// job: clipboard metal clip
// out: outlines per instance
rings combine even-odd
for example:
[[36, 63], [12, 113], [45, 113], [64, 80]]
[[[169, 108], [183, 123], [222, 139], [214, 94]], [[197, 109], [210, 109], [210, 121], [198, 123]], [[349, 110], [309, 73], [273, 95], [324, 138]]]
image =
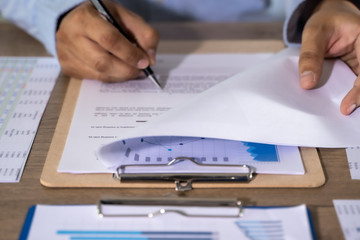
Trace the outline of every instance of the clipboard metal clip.
[[[254, 176], [255, 169], [251, 166], [242, 164], [238, 165], [207, 164], [198, 163], [194, 158], [184, 157], [179, 157], [172, 159], [168, 164], [140, 164], [122, 165], [118, 167], [116, 171], [112, 176], [122, 182], [131, 181], [158, 181], [175, 182], [175, 191], [188, 191], [193, 189], [192, 185], [194, 181], [195, 182], [248, 182], [252, 180]], [[198, 167], [208, 167], [218, 171], [200, 172], [174, 172], [148, 173], [150, 172], [142, 173], [130, 173], [126, 172], [126, 169], [140, 167], [156, 167], [165, 168], [173, 165], [184, 160], [190, 161]], [[222, 172], [217, 169], [222, 168], [228, 168], [234, 167], [242, 169], [243, 171]]]
[[[223, 218], [237, 218], [243, 216], [243, 208], [241, 200], [231, 198], [227, 199], [216, 199], [194, 198], [185, 198], [187, 199], [179, 198], [146, 198], [148, 199], [140, 198], [128, 198], [124, 198], [106, 199], [102, 199], [98, 202], [97, 207], [99, 217], [146, 217], [151, 218], [160, 216], [169, 213], [175, 213], [187, 217], [200, 217]], [[119, 208], [115, 211], [114, 206]], [[109, 206], [111, 210], [107, 210]]]

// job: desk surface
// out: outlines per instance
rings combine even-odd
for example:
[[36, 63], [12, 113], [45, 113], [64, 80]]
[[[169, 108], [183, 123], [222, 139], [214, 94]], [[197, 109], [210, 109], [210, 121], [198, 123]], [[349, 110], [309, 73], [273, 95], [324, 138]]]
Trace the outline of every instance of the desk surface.
[[[235, 197], [241, 199], [248, 205], [295, 205], [305, 203], [310, 209], [313, 219], [316, 234], [319, 239], [344, 239], [341, 230], [332, 202], [333, 199], [360, 199], [360, 181], [352, 180], [351, 179], [344, 149], [319, 149], [318, 151], [324, 168], [326, 179], [325, 185], [319, 188], [310, 189], [200, 189], [180, 194], [170, 189], [52, 189], [41, 186], [39, 181], [42, 169], [52, 138], [69, 80], [66, 76], [60, 75], [43, 117], [20, 183], [0, 183], [0, 239], [12, 240], [18, 238], [27, 211], [30, 206], [36, 204], [95, 204], [100, 197], [105, 195], [109, 196], [166, 197], [172, 196], [189, 197], [204, 197], [208, 198], [225, 197]], [[159, 30], [162, 39], [169, 40], [195, 40], [214, 39], [218, 40], [239, 39], [262, 39], [281, 40], [282, 25], [278, 23], [268, 23], [266, 24], [177, 24], [171, 27], [167, 24], [157, 24], [153, 25]], [[47, 53], [38, 42], [19, 29], [7, 23], [0, 23], [0, 56], [43, 56]], [[218, 31], [207, 31], [210, 29], [221, 29]]]

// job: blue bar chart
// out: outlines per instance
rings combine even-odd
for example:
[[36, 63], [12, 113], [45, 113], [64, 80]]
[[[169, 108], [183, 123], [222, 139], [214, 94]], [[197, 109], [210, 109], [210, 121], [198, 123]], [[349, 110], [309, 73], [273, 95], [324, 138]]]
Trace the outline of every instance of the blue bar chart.
[[125, 140], [122, 141], [119, 147], [123, 148], [124, 158], [125, 160], [140, 163], [166, 163], [177, 157], [190, 157], [199, 163], [214, 164], [246, 164], [253, 161], [266, 162], [278, 162], [277, 150], [275, 145], [271, 145], [254, 143], [250, 143], [238, 141], [229, 141], [217, 139], [212, 139], [193, 137], [178, 137], [171, 136], [167, 137], [148, 137]]
[[211, 232], [183, 231], [110, 231], [96, 231], [72, 230], [57, 230], [57, 235], [67, 236], [69, 240], [124, 240], [213, 240], [217, 239], [215, 234]]
[[245, 236], [252, 240], [285, 240], [283, 226], [281, 221], [279, 220], [260, 221], [256, 220], [241, 220], [236, 222], [238, 226], [243, 232]]

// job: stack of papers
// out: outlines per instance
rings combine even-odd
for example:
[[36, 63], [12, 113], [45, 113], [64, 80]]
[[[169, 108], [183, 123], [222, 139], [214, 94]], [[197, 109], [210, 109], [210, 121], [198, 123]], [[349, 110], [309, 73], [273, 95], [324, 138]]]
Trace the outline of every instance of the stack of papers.
[[[160, 139], [168, 137], [202, 138], [213, 141], [218, 139], [268, 144], [279, 146], [340, 147], [357, 146], [360, 141], [360, 131], [357, 127], [360, 117], [358, 110], [350, 116], [343, 116], [339, 110], [341, 100], [352, 86], [356, 75], [341, 61], [327, 61], [324, 66], [323, 79], [319, 88], [312, 90], [304, 90], [300, 88], [297, 68], [299, 49], [286, 49], [272, 57], [268, 55], [214, 54], [192, 55], [161, 55], [157, 65], [154, 69], [165, 88], [159, 91], [149, 80], [135, 80], [124, 83], [108, 84], [90, 80], [84, 80], [81, 89], [67, 140], [58, 171], [76, 173], [112, 172], [116, 165], [103, 158], [105, 152], [114, 145], [133, 139]], [[152, 165], [158, 161], [154, 154], [147, 162]], [[301, 162], [301, 158], [291, 158], [292, 163]], [[272, 173], [278, 168], [273, 166], [265, 173]], [[131, 158], [136, 161], [136, 154]], [[80, 141], [84, 147], [78, 146]]]
[[[63, 155], [58, 168], [58, 172], [83, 173], [113, 172], [119, 163], [115, 161], [110, 163], [108, 158], [102, 158], [103, 154], [117, 152], [102, 151], [96, 152], [101, 146], [112, 142], [118, 139], [122, 141], [122, 137], [132, 133], [134, 129], [150, 124], [157, 118], [204, 91], [237, 73], [257, 64], [271, 56], [271, 54], [198, 54], [194, 55], [160, 55], [155, 70], [160, 80], [166, 87], [161, 91], [147, 79], [121, 83], [107, 84], [92, 80], [83, 81]], [[229, 160], [229, 155], [218, 151], [214, 162], [214, 142], [220, 143], [220, 139], [199, 139], [195, 141], [183, 138], [177, 141], [181, 146], [181, 156], [189, 155], [189, 151], [184, 152], [184, 148], [202, 151], [201, 155], [202, 159], [207, 155], [208, 163], [248, 164], [256, 168], [257, 172], [296, 174], [303, 174], [304, 170], [297, 147], [271, 146], [275, 156], [272, 161], [259, 158], [255, 159], [255, 155], [251, 155], [250, 146], [244, 146], [243, 142], [238, 142], [242, 150], [240, 154], [249, 156], [246, 161], [239, 155], [234, 160]], [[166, 157], [155, 154], [149, 155], [148, 149], [143, 149], [147, 154], [147, 158], [142, 161], [151, 164], [157, 164], [167, 162], [169, 156], [175, 157], [174, 141], [171, 143], [155, 138], [143, 140], [141, 145], [135, 144], [137, 148], [148, 142], [157, 142], [150, 145], [158, 149], [162, 149], [170, 144], [172, 151], [167, 148], [165, 154], [171, 153]], [[139, 163], [135, 154], [132, 158], [134, 163]], [[104, 160], [99, 162], [96, 155]], [[192, 152], [188, 157], [195, 157]], [[198, 148], [196, 144], [200, 144], [202, 148]], [[78, 142], [84, 143], [80, 147]]]
[[309, 90], [301, 89], [299, 82], [298, 61], [299, 49], [286, 49], [250, 69], [244, 71], [189, 99], [181, 105], [168, 112], [145, 126], [136, 129], [129, 134], [120, 136], [124, 138], [143, 136], [185, 136], [214, 138], [281, 145], [316, 147], [330, 147], [334, 148], [358, 146], [360, 141], [360, 130], [358, 126], [360, 121], [360, 111], [355, 111], [349, 117], [341, 114], [339, 108], [342, 99], [352, 87], [356, 77], [349, 67], [341, 61], [325, 61], [321, 83], [317, 89]]

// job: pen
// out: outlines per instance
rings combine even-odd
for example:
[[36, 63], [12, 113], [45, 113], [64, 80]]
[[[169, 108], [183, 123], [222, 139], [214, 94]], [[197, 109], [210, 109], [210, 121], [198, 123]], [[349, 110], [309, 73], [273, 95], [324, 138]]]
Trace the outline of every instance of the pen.
[[[115, 20], [102, 2], [101, 0], [90, 0], [90, 1], [97, 10], [101, 16], [102, 16], [108, 21], [115, 27], [116, 27], [121, 34], [130, 41], [132, 40]], [[159, 88], [162, 88], [158, 80], [154, 74], [154, 73], [150, 67], [149, 65], [147, 68], [143, 69], [143, 70], [147, 77], [151, 79]]]

